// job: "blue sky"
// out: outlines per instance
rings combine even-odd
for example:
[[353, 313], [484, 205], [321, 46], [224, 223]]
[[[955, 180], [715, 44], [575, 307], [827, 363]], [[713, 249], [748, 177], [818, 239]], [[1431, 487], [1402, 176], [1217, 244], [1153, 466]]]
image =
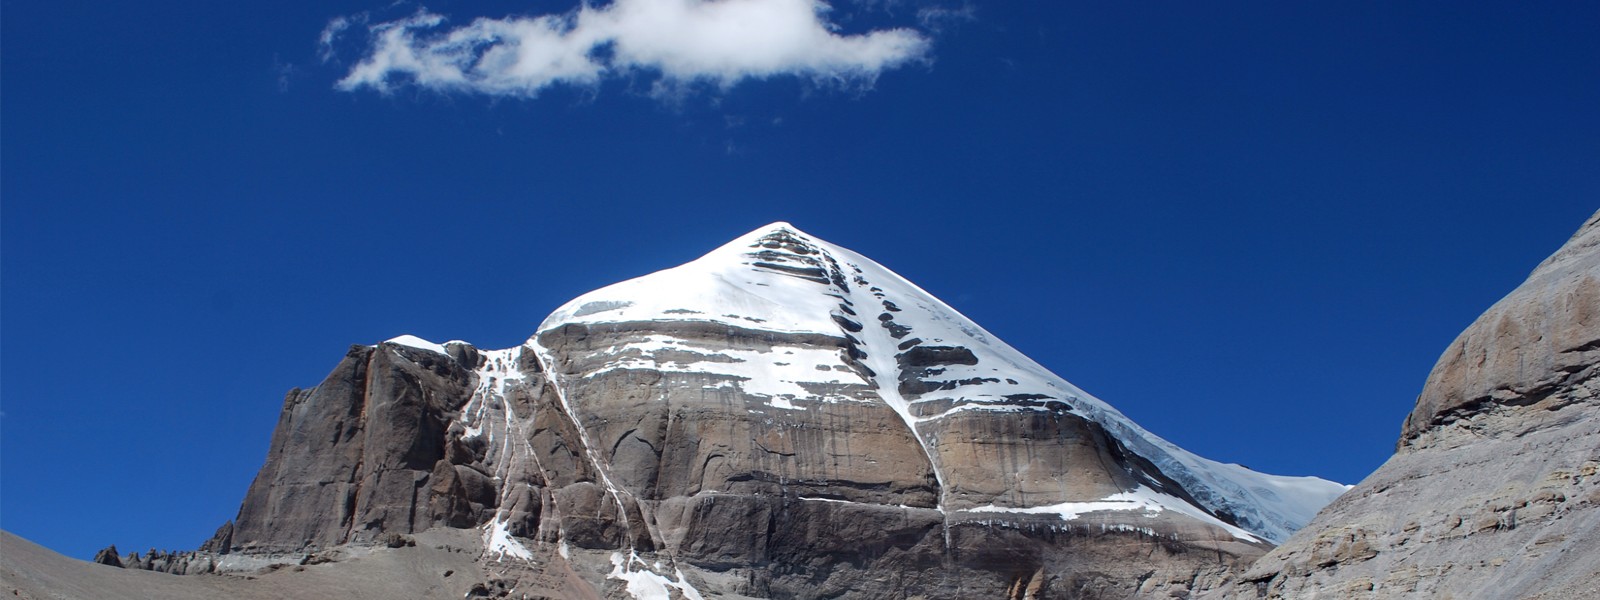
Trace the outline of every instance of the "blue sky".
[[[1107, 2], [834, 1], [829, 12], [793, 11], [793, 0], [723, 0], [723, 14], [688, 1], [599, 3], [581, 14], [570, 0], [404, 3], [359, 2], [5, 2], [0, 30], [0, 526], [82, 559], [102, 546], [192, 548], [233, 515], [263, 457], [285, 391], [318, 383], [349, 346], [407, 333], [501, 349], [521, 343], [550, 310], [584, 291], [687, 261], [748, 230], [779, 219], [873, 258], [939, 296], [1006, 341], [1164, 437], [1202, 455], [1280, 474], [1313, 474], [1353, 484], [1385, 460], [1428, 370], [1454, 336], [1558, 246], [1600, 202], [1600, 8], [1593, 3]], [[510, 39], [555, 50], [475, 64]], [[436, 43], [448, 34], [470, 41], [466, 55]]]

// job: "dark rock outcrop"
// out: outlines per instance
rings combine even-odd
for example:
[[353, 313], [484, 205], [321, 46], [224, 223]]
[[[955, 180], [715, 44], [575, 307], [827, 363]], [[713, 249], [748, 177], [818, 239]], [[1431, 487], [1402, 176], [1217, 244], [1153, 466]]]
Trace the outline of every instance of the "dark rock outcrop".
[[124, 566], [114, 544], [97, 552], [92, 562], [99, 564], [121, 568]]
[[[290, 552], [373, 540], [385, 533], [411, 533], [439, 524], [476, 525], [477, 515], [440, 514], [441, 497], [465, 490], [449, 487], [436, 491], [432, 476], [446, 453], [449, 421], [472, 394], [477, 355], [469, 348], [453, 357], [392, 342], [372, 347], [354, 346], [326, 379], [314, 389], [289, 391], [264, 466], [246, 495], [237, 519], [207, 545], [219, 552]], [[471, 513], [470, 502], [459, 510]]]

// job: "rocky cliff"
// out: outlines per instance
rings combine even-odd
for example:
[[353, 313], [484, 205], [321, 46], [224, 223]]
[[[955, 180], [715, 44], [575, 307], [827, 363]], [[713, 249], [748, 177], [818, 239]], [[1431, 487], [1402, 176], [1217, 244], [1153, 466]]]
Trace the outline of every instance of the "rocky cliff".
[[1395, 455], [1372, 475], [1327, 507], [1311, 524], [1253, 565], [1241, 580], [1217, 592], [1218, 596], [1288, 598], [1600, 598], [1600, 379], [1600, 216], [1598, 212], [1558, 251], [1537, 267], [1523, 284], [1484, 313], [1453, 342], [1438, 361], [1403, 428]]
[[470, 346], [453, 345], [453, 354], [428, 351], [398, 343], [387, 343], [374, 347], [354, 346], [328, 377], [314, 389], [289, 391], [264, 465], [246, 495], [237, 520], [219, 532], [211, 545], [221, 549], [259, 553], [312, 549], [352, 542], [369, 542], [385, 532], [410, 533], [438, 525], [470, 526], [479, 520], [470, 502], [481, 499], [467, 494], [460, 503], [434, 501], [436, 465], [449, 465], [446, 433], [457, 411], [472, 395], [478, 356]]
[[573, 597], [1104, 598], [1179, 596], [1218, 583], [1282, 541], [1346, 487], [1319, 479], [1270, 476], [1195, 456], [1144, 430], [1111, 407], [1023, 356], [942, 302], [869, 259], [780, 223], [751, 232], [691, 263], [589, 293], [556, 310], [523, 346], [481, 351], [461, 341], [436, 344], [409, 336], [351, 349], [322, 385], [289, 393], [265, 463], [235, 519], [195, 555], [163, 562], [130, 557], [135, 564], [184, 564], [186, 570], [225, 571], [288, 563], [312, 565], [371, 547], [405, 547], [429, 530], [470, 530], [478, 537], [480, 595]]

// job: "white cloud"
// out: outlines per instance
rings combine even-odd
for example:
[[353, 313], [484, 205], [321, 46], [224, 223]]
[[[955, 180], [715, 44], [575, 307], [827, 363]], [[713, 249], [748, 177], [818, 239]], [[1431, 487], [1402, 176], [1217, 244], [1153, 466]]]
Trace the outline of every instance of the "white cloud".
[[332, 59], [334, 54], [333, 45], [340, 34], [350, 26], [350, 19], [341, 16], [330, 20], [319, 36], [318, 50], [320, 59], [324, 64]]
[[[531, 97], [553, 84], [592, 86], [606, 76], [642, 72], [658, 77], [657, 90], [670, 90], [707, 82], [725, 88], [747, 79], [794, 76], [835, 83], [870, 83], [880, 72], [926, 58], [931, 42], [924, 34], [907, 28], [883, 29], [848, 36], [825, 18], [832, 7], [822, 0], [615, 0], [606, 6], [585, 4], [566, 14], [479, 20], [449, 29], [443, 16], [423, 10], [408, 18], [369, 25], [370, 40], [363, 59], [337, 84], [344, 91], [367, 87], [385, 92], [405, 83], [440, 91], [465, 91], [491, 95]], [[322, 34], [321, 45], [326, 49], [350, 22], [336, 18]]]

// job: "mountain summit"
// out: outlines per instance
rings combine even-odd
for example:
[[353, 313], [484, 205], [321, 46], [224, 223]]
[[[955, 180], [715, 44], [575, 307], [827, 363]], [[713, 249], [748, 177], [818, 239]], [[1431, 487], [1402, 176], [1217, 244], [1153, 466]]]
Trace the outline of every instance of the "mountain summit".
[[[608, 348], [589, 350], [580, 378], [589, 379], [622, 369], [674, 375], [684, 386], [698, 381], [707, 390], [726, 390], [751, 402], [757, 412], [798, 411], [828, 403], [887, 404], [913, 434], [937, 483], [936, 509], [960, 512], [1084, 512], [1083, 503], [1103, 503], [1114, 510], [1171, 511], [1227, 530], [1238, 538], [1280, 542], [1346, 488], [1321, 479], [1271, 476], [1197, 457], [1140, 428], [1115, 409], [1038, 365], [935, 297], [872, 260], [779, 222], [757, 229], [688, 264], [610, 286], [582, 296], [557, 309], [541, 326], [533, 344], [573, 326], [630, 332]], [[1050, 428], [1099, 429], [1126, 461], [1122, 468], [1101, 471], [1063, 451], [1061, 438], [1036, 440], [1018, 446], [1022, 454], [999, 451], [1047, 420]], [[730, 336], [764, 339], [772, 348], [724, 349], [693, 336], [673, 336], [675, 330], [705, 330], [716, 324]]]
[[429, 596], [704, 598], [833, 597], [1116, 597], [1187, 594], [1240, 570], [1305, 523], [1346, 487], [1317, 478], [1272, 476], [1198, 457], [1142, 429], [1118, 411], [1038, 365], [944, 303], [888, 269], [782, 222], [747, 233], [693, 262], [596, 290], [557, 308], [524, 345], [499, 351], [401, 336], [373, 346], [354, 346], [320, 386], [289, 392], [265, 464], [247, 493], [239, 514], [197, 553], [121, 561], [174, 572], [240, 571], [293, 561], [306, 568], [339, 560], [383, 572], [378, 555], [425, 565], [472, 555], [479, 569], [454, 578], [383, 579], [383, 586], [425, 580]]

